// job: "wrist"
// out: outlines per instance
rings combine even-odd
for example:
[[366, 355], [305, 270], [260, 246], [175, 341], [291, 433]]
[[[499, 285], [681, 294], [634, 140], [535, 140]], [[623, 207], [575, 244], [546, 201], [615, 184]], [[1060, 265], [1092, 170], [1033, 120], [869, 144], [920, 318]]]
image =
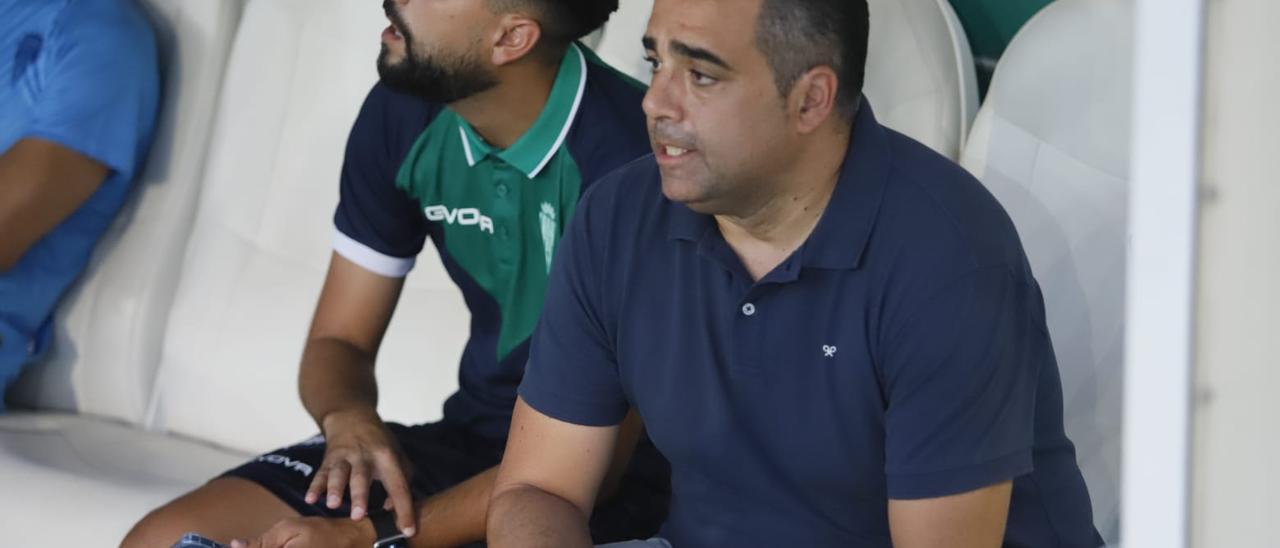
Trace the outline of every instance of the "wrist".
[[327, 436], [335, 429], [339, 429], [352, 424], [382, 423], [381, 419], [374, 408], [366, 406], [354, 406], [331, 411], [323, 415], [319, 423], [322, 432]]
[[370, 519], [365, 518], [358, 520], [350, 520], [355, 530], [355, 547], [360, 548], [369, 548], [378, 540], [374, 525]]
[[387, 510], [375, 510], [369, 514], [369, 518], [362, 520], [373, 532], [372, 548], [408, 548], [409, 538], [398, 528], [395, 512]]

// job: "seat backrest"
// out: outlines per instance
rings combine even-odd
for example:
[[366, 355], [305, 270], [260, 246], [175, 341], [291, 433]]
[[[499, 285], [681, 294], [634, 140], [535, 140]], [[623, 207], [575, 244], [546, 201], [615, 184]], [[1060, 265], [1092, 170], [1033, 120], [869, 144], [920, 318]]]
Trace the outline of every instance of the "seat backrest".
[[[871, 26], [864, 92], [873, 106], [880, 122], [920, 141], [950, 158], [957, 159], [971, 122], [977, 111], [978, 96], [977, 81], [969, 43], [948, 0], [869, 0]], [[653, 5], [653, 0], [625, 0], [606, 26], [597, 51], [601, 58], [641, 81], [650, 82], [649, 65], [644, 59], [641, 43]]]
[[965, 137], [977, 110], [977, 79], [968, 40], [947, 0], [869, 0], [871, 27], [864, 93], [874, 108], [878, 119], [881, 123], [915, 139], [953, 160], [958, 159]]
[[1132, 0], [1057, 0], [1032, 19], [1013, 40], [998, 65], [987, 99], [977, 118], [961, 162], [995, 194], [1014, 220], [1045, 298], [1048, 322], [1061, 371], [1068, 433], [1076, 444], [1079, 462], [1090, 489], [1097, 526], [1108, 541], [1115, 542], [1118, 532], [1122, 375], [1122, 356], [1131, 96]]
[[240, 12], [242, 0], [142, 0], [157, 33], [164, 83], [164, 92], [154, 144], [131, 199], [98, 246], [85, 274], [63, 301], [55, 317], [56, 338], [49, 357], [29, 369], [12, 392], [15, 401], [22, 406], [96, 414], [131, 422], [141, 421], [147, 407], [183, 251], [191, 225], [221, 78]]
[[[331, 253], [340, 172], [348, 133], [367, 94], [375, 82], [381, 30], [388, 24], [379, 4], [346, 0], [248, 0], [224, 81], [203, 187], [167, 333], [150, 426], [245, 450], [261, 451], [311, 435], [316, 429], [299, 402], [296, 379], [301, 351]], [[382, 412], [385, 418], [417, 422], [439, 417], [444, 397], [456, 390], [457, 364], [470, 322], [460, 295], [436, 260], [421, 260], [410, 277], [378, 359]]]

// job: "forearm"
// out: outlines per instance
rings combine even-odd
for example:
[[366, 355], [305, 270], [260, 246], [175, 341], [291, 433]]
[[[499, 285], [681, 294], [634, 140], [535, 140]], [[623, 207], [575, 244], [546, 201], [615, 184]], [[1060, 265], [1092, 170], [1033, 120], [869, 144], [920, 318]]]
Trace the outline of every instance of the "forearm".
[[522, 548], [590, 548], [592, 544], [587, 517], [577, 506], [565, 499], [531, 486], [520, 486], [507, 489], [494, 498], [490, 504], [487, 533], [489, 546], [493, 548], [517, 547]]
[[7, 272], [25, 255], [29, 248], [60, 224], [91, 197], [107, 176], [109, 170], [97, 161], [53, 142], [40, 139], [24, 138], [15, 143], [0, 155], [0, 236], [0, 273]]
[[418, 505], [418, 532], [409, 544], [413, 548], [447, 548], [484, 540], [489, 501], [497, 471], [496, 466], [449, 489], [422, 501]]
[[374, 372], [373, 355], [339, 339], [325, 338], [316, 338], [309, 340], [304, 351], [299, 377], [299, 391], [304, 406], [323, 431], [325, 418], [338, 411], [376, 414], [378, 392]]

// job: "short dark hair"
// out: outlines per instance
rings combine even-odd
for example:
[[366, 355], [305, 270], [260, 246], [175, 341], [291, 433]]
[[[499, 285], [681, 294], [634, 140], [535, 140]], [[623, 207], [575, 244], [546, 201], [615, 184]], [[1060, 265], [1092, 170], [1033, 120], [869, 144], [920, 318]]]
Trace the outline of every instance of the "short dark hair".
[[618, 0], [489, 0], [491, 7], [497, 12], [521, 11], [533, 16], [541, 26], [544, 40], [553, 45], [566, 45], [571, 42], [580, 39], [601, 27], [618, 8]]
[[786, 96], [804, 73], [817, 66], [829, 66], [838, 74], [840, 91], [837, 100], [837, 108], [851, 119], [858, 110], [864, 81], [869, 29], [869, 14], [866, 0], [763, 0], [757, 25], [756, 44], [765, 56], [773, 72], [780, 94]]

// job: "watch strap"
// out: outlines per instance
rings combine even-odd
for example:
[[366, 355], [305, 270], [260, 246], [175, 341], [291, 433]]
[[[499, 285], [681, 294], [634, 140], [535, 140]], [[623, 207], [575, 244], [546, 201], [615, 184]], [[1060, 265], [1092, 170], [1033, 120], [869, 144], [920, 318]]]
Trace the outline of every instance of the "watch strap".
[[384, 510], [377, 510], [369, 514], [369, 518], [374, 528], [376, 539], [372, 548], [408, 548], [407, 537], [397, 528], [395, 512]]

